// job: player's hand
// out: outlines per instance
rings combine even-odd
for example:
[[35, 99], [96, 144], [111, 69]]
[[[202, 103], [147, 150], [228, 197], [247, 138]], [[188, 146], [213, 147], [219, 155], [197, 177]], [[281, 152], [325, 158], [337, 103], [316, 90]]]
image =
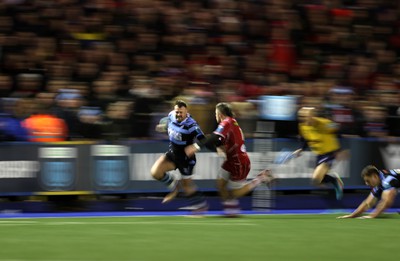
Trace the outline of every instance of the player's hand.
[[295, 158], [300, 157], [303, 150], [302, 149], [299, 149], [295, 150], [292, 154], [293, 158]]
[[185, 154], [189, 157], [191, 157], [199, 150], [193, 145], [188, 145], [190, 146], [186, 146], [184, 150], [185, 150]]
[[337, 217], [337, 219], [341, 219], [354, 218], [351, 214], [347, 214], [349, 215], [345, 215]]
[[158, 132], [166, 132], [167, 128], [167, 124], [157, 124], [155, 130]]

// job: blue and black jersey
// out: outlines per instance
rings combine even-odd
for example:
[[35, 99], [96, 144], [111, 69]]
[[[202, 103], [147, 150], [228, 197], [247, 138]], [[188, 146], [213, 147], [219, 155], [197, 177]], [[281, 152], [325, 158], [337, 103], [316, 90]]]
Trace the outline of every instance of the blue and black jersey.
[[168, 124], [168, 133], [170, 142], [169, 149], [176, 153], [184, 153], [184, 149], [185, 147], [194, 143], [196, 139], [201, 140], [205, 138], [204, 134], [195, 120], [189, 115], [185, 120], [181, 122], [177, 122], [174, 111], [171, 111], [168, 116], [169, 119]]
[[380, 185], [373, 188], [372, 188], [371, 192], [373, 196], [379, 199], [381, 198], [382, 194], [383, 191], [391, 189], [395, 189], [400, 188], [400, 169], [393, 169], [389, 170], [379, 170], [379, 174], [378, 175], [381, 181]]
[[170, 143], [169, 144], [169, 149], [165, 156], [171, 161], [174, 162], [176, 166], [179, 170], [183, 176], [188, 176], [192, 175], [193, 169], [196, 163], [196, 158], [194, 154], [192, 157], [187, 157], [184, 150], [185, 147], [192, 144], [197, 140], [201, 140], [205, 139], [205, 136], [195, 120], [189, 115], [184, 121], [180, 122], [176, 120], [175, 112], [173, 111], [169, 113], [167, 126]]

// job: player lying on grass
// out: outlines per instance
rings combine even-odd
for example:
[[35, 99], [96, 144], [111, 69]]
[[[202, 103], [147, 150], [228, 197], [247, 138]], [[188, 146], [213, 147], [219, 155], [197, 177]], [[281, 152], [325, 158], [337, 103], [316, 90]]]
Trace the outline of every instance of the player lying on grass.
[[[368, 196], [358, 207], [353, 213], [346, 215], [338, 217], [339, 218], [375, 218], [382, 214], [385, 210], [393, 205], [395, 199], [397, 194], [397, 190], [400, 186], [400, 169], [384, 170], [378, 170], [375, 166], [369, 165], [362, 170], [361, 175], [367, 185], [371, 187], [371, 192]], [[375, 208], [369, 215], [361, 216], [364, 212], [373, 207], [378, 202]]]

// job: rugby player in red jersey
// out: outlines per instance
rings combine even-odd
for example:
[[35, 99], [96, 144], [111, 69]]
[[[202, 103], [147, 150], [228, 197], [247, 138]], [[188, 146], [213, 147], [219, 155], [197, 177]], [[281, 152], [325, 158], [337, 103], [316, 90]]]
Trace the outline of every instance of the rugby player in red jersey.
[[220, 173], [217, 179], [217, 186], [224, 208], [225, 214], [229, 216], [237, 216], [240, 212], [240, 208], [238, 199], [252, 191], [256, 186], [263, 182], [267, 183], [272, 180], [271, 171], [267, 170], [263, 171], [255, 178], [249, 182], [246, 180], [251, 168], [251, 163], [245, 147], [245, 139], [242, 131], [238, 123], [234, 117], [234, 114], [230, 106], [226, 103], [217, 103], [215, 111], [216, 119], [219, 125], [215, 131], [206, 139], [200, 142], [188, 146], [184, 149], [188, 157], [192, 156], [204, 146], [211, 150], [215, 147], [218, 154], [224, 156], [225, 160], [222, 165]]

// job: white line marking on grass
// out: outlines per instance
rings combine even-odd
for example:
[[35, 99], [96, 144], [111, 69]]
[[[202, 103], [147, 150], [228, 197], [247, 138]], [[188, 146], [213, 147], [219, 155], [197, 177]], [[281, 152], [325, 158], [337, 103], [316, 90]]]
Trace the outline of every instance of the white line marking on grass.
[[76, 225], [155, 225], [159, 224], [166, 225], [198, 225], [209, 226], [207, 225], [213, 226], [217, 225], [218, 226], [254, 226], [258, 224], [244, 222], [233, 222], [229, 223], [215, 222], [192, 222], [194, 221], [188, 222], [179, 222], [157, 221], [112, 221], [106, 222], [100, 221], [102, 222], [96, 221], [91, 222], [85, 221], [74, 221], [50, 222], [20, 221], [0, 221], [0, 226], [4, 226], [37, 225], [53, 226]]
[[15, 220], [0, 220], [0, 224], [13, 223], [25, 223], [27, 224], [38, 223], [38, 221], [22, 220], [17, 221]]
[[31, 225], [39, 223], [38, 221], [33, 221], [19, 220], [21, 221], [12, 220], [8, 221], [4, 220], [0, 220], [0, 226], [7, 226], [24, 225]]

